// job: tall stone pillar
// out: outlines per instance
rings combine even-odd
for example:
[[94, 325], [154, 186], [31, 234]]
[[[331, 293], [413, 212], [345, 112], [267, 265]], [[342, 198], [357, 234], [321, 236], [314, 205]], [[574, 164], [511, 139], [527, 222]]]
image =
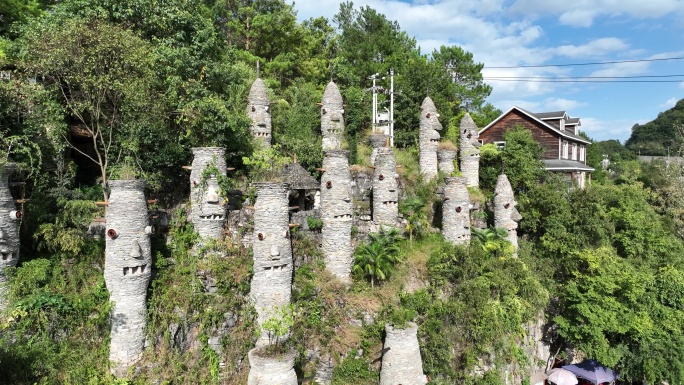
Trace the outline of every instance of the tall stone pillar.
[[351, 179], [348, 163], [348, 151], [340, 150], [330, 150], [325, 152], [323, 163], [324, 172], [321, 179], [321, 216], [323, 221], [322, 234], [322, 250], [327, 270], [344, 282], [350, 282], [350, 277], [353, 259], [353, 251], [351, 241], [352, 213], [352, 202]]
[[495, 227], [507, 229], [508, 235], [508, 241], [514, 246], [514, 257], [517, 258], [518, 244], [517, 231], [518, 223], [522, 218], [516, 207], [517, 203], [515, 200], [513, 191], [510, 182], [505, 174], [501, 174], [498, 178], [494, 194], [494, 211]]
[[15, 204], [9, 188], [9, 178], [11, 174], [15, 169], [15, 164], [11, 163], [7, 163], [0, 170], [0, 311], [4, 310], [6, 306], [6, 299], [5, 295], [7, 282], [5, 271], [6, 267], [13, 267], [17, 265], [19, 258], [20, 245], [19, 232], [19, 224], [22, 213], [16, 210]]
[[151, 277], [152, 261], [150, 245], [150, 232], [147, 205], [144, 193], [145, 182], [141, 180], [111, 180], [109, 184], [111, 192], [106, 213], [106, 247], [104, 276], [107, 288], [110, 293], [110, 301], [114, 303], [112, 311], [110, 352], [109, 356], [111, 371], [118, 376], [125, 376], [129, 367], [136, 363], [142, 355], [145, 338], [146, 314], [146, 292]]
[[379, 149], [387, 147], [388, 136], [384, 134], [372, 134], [369, 138], [370, 143], [372, 147], [372, 151], [370, 157], [370, 164], [375, 166], [375, 162]]
[[342, 96], [336, 84], [331, 81], [326, 87], [322, 98], [321, 115], [322, 147], [323, 150], [338, 150], [342, 148], [342, 144], [345, 126], [344, 119], [344, 109]]
[[396, 167], [396, 161], [394, 151], [390, 148], [380, 148], [377, 155], [372, 184], [373, 194], [373, 221], [380, 226], [396, 226], [398, 215], [398, 197]]
[[470, 206], [469, 193], [466, 184], [466, 177], [445, 177], [444, 198], [442, 209], [442, 233], [445, 239], [457, 245], [469, 245], [471, 236], [470, 223]]
[[200, 147], [192, 149], [194, 156], [190, 178], [191, 219], [196, 230], [202, 238], [208, 238], [219, 239], [223, 238], [223, 228], [226, 217], [226, 211], [225, 204], [219, 195], [219, 188], [216, 177], [220, 175], [207, 175], [203, 177], [204, 171], [211, 165], [216, 166], [216, 172], [222, 176], [226, 176], [225, 149], [220, 147]]
[[272, 142], [272, 120], [270, 110], [270, 102], [266, 86], [261, 78], [257, 78], [252, 85], [249, 94], [248, 99], [247, 114], [251, 121], [250, 129], [254, 138], [260, 141], [266, 146], [270, 146]]
[[251, 350], [248, 354], [250, 365], [250, 370], [248, 378], [248, 385], [298, 385], [296, 373], [294, 369], [295, 355], [294, 351], [278, 355], [270, 355], [265, 353], [263, 349], [256, 348]]
[[[257, 190], [257, 197], [254, 208], [253, 258], [254, 262], [250, 296], [255, 306], [258, 316], [258, 322], [260, 326], [271, 317], [277, 314], [282, 308], [290, 303], [291, 295], [291, 285], [293, 273], [293, 262], [289, 228], [288, 184], [279, 182], [254, 183]], [[268, 344], [268, 335], [263, 332], [257, 346]]]
[[405, 329], [397, 329], [389, 325], [385, 326], [386, 334], [383, 351], [386, 351], [382, 358], [382, 363], [380, 375], [380, 385], [420, 385], [427, 384], [427, 378], [423, 373], [422, 362], [417, 334], [418, 326], [414, 323], [410, 322]]
[[479, 134], [477, 127], [468, 113], [462, 118], [460, 125], [460, 168], [462, 175], [466, 177], [468, 187], [479, 187], [479, 176], [480, 144], [478, 140]]
[[448, 176], [454, 172], [454, 166], [453, 162], [457, 154], [455, 147], [453, 148], [442, 148], [438, 149], [437, 153], [438, 165], [439, 170]]
[[442, 127], [438, 119], [439, 115], [433, 102], [429, 96], [424, 99], [421, 106], [420, 117], [419, 146], [420, 147], [419, 160], [421, 173], [427, 181], [433, 179], [438, 175], [438, 165], [437, 154], [440, 138], [439, 131]]

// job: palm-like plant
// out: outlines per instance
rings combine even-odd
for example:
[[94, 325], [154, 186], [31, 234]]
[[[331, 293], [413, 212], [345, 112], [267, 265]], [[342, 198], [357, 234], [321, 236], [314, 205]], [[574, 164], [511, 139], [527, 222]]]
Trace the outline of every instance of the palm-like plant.
[[424, 210], [427, 203], [426, 201], [415, 195], [411, 195], [402, 201], [399, 208], [400, 212], [406, 216], [407, 221], [406, 230], [409, 234], [409, 240], [412, 241], [414, 234], [418, 234], [429, 226], [427, 216]]
[[396, 229], [392, 229], [385, 232], [375, 233], [369, 234], [369, 240], [361, 244], [355, 251], [353, 273], [369, 278], [373, 289], [376, 279], [381, 281], [386, 280], [395, 264], [400, 261], [398, 243], [402, 238]]
[[482, 248], [485, 252], [494, 256], [501, 256], [512, 253], [512, 246], [507, 238], [508, 234], [505, 228], [493, 228], [479, 229], [473, 228], [471, 232], [473, 236], [479, 240]]

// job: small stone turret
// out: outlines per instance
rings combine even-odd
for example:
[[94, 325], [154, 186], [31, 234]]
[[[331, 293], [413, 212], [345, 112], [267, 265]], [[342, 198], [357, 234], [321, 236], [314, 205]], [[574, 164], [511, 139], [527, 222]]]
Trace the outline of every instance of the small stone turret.
[[208, 176], [203, 179], [204, 170], [211, 165], [215, 166], [218, 173], [222, 176], [226, 176], [225, 149], [220, 147], [201, 147], [192, 149], [194, 156], [190, 178], [191, 218], [195, 228], [201, 237], [219, 239], [223, 238], [223, 228], [226, 217], [226, 211], [225, 204], [219, 195], [219, 188], [217, 180], [218, 175]]
[[294, 351], [279, 355], [271, 355], [264, 353], [262, 349], [256, 348], [249, 351], [248, 356], [250, 364], [250, 370], [247, 385], [298, 385], [296, 373], [294, 369], [295, 355]]
[[[259, 326], [279, 312], [282, 308], [290, 303], [293, 268], [292, 252], [289, 228], [288, 194], [289, 184], [276, 182], [255, 183], [257, 191], [257, 197], [254, 208], [253, 258], [254, 262], [250, 296], [254, 303], [258, 316]], [[261, 346], [268, 342], [268, 335], [264, 332], [256, 346]]]
[[17, 266], [19, 258], [20, 245], [19, 232], [19, 224], [21, 217], [21, 212], [17, 210], [9, 188], [9, 178], [11, 174], [15, 169], [15, 164], [11, 163], [7, 163], [0, 170], [0, 310], [4, 310], [6, 302], [5, 293], [7, 283], [7, 279], [4, 268]]
[[510, 182], [505, 174], [501, 174], [498, 178], [494, 194], [494, 211], [495, 227], [507, 229], [508, 235], [508, 239], [514, 247], [514, 257], [517, 257], [518, 244], [517, 231], [518, 223], [522, 218], [516, 207], [517, 203], [515, 200], [513, 191]]
[[382, 365], [380, 375], [380, 385], [420, 385], [427, 384], [427, 378], [423, 373], [422, 362], [417, 334], [418, 326], [410, 321], [405, 329], [398, 329], [386, 324], [385, 328], [386, 334], [383, 350], [386, 350], [382, 358]]
[[478, 140], [479, 134], [477, 127], [468, 113], [462, 118], [460, 125], [460, 169], [463, 176], [467, 178], [467, 187], [479, 187], [479, 176], [480, 144]]
[[351, 238], [352, 216], [352, 202], [351, 179], [348, 163], [348, 151], [340, 150], [330, 150], [325, 152], [323, 163], [324, 172], [321, 179], [321, 215], [323, 222], [322, 233], [322, 248], [326, 269], [338, 278], [344, 282], [349, 282], [351, 273], [353, 253]]
[[144, 193], [145, 182], [140, 180], [112, 180], [108, 183], [111, 189], [106, 215], [106, 247], [104, 275], [107, 288], [110, 293], [110, 301], [114, 303], [112, 311], [111, 340], [109, 357], [111, 371], [118, 376], [126, 376], [129, 367], [139, 360], [142, 354], [145, 340], [146, 312], [146, 300], [147, 288], [151, 278], [152, 260], [150, 245], [150, 236], [151, 230], [149, 226], [147, 205]]
[[375, 162], [377, 155], [379, 149], [387, 147], [388, 136], [384, 134], [372, 134], [369, 138], [370, 143], [372, 147], [372, 151], [370, 157], [370, 164], [375, 166]]
[[263, 142], [263, 145], [270, 146], [272, 142], [272, 120], [270, 110], [270, 102], [266, 86], [261, 78], [257, 78], [252, 85], [248, 98], [247, 114], [250, 118], [251, 122], [250, 130], [254, 138]]
[[423, 102], [420, 109], [420, 120], [419, 143], [420, 151], [419, 156], [419, 160], [421, 172], [426, 180], [434, 179], [437, 175], [438, 171], [437, 151], [439, 146], [440, 136], [438, 131], [443, 129], [438, 119], [439, 115], [435, 106], [430, 97], [426, 97]]
[[471, 236], [470, 225], [470, 210], [471, 206], [465, 177], [445, 177], [444, 198], [442, 209], [442, 233], [445, 239], [457, 245], [469, 245]]
[[337, 150], [342, 148], [342, 141], [345, 127], [344, 118], [344, 109], [342, 96], [336, 84], [331, 81], [326, 87], [322, 98], [321, 115], [322, 147], [323, 150]]
[[394, 151], [390, 148], [380, 148], [378, 152], [373, 178], [373, 221], [378, 225], [382, 227], [384, 225], [393, 227], [397, 225], [398, 211], [398, 199], [396, 165], [396, 161]]
[[439, 170], [448, 176], [454, 172], [454, 164], [453, 162], [457, 154], [456, 148], [450, 148], [447, 147], [443, 148], [439, 148], [437, 153], [438, 165]]

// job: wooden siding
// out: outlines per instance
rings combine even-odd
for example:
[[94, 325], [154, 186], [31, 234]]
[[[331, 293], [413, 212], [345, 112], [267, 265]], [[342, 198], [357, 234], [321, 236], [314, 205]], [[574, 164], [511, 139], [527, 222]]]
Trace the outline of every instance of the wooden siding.
[[485, 144], [491, 143], [495, 141], [503, 141], [503, 133], [507, 130], [511, 129], [514, 125], [519, 124], [530, 130], [532, 134], [533, 139], [541, 145], [545, 150], [542, 156], [543, 159], [559, 159], [559, 135], [547, 128], [542, 126], [531, 118], [517, 110], [514, 110], [479, 135], [479, 139]]

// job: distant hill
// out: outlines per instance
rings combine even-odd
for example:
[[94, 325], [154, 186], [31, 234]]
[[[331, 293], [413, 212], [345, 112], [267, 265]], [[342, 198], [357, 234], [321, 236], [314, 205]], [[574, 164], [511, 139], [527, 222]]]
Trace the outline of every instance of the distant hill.
[[643, 125], [635, 124], [632, 128], [632, 132], [631, 136], [626, 143], [626, 147], [641, 155], [668, 155], [668, 147], [673, 155], [679, 150], [682, 143], [682, 137], [675, 126], [678, 124], [684, 124], [684, 99], [682, 99], [672, 108], [666, 111], [660, 113], [656, 119]]

